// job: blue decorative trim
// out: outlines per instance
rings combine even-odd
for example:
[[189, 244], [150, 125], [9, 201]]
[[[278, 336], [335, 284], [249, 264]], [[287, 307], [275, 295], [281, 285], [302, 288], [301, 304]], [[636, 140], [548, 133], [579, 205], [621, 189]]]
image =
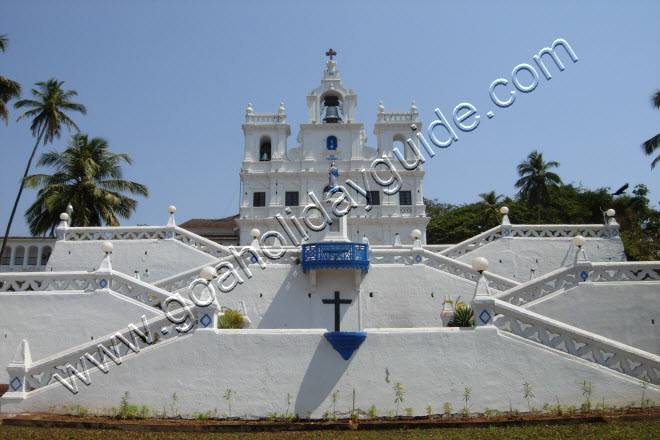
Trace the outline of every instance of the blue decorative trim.
[[106, 288], [107, 285], [108, 287], [108, 283], [106, 279], [102, 279], [99, 283], [99, 286], [102, 288]]
[[304, 273], [309, 269], [330, 268], [353, 268], [362, 269], [368, 272], [370, 263], [368, 257], [369, 253], [367, 244], [357, 243], [334, 243], [314, 243], [302, 245], [302, 252], [301, 265]]
[[212, 319], [208, 314], [204, 314], [200, 320], [200, 322], [205, 328], [209, 326], [212, 322]]
[[329, 341], [334, 349], [341, 355], [344, 360], [348, 360], [354, 352], [362, 343], [367, 338], [367, 333], [361, 332], [328, 332], [324, 334], [325, 338]]
[[257, 257], [254, 255], [252, 255], [252, 258], [251, 256], [250, 261], [254, 264], [256, 264], [258, 261]]
[[63, 233], [59, 233], [57, 236], [58, 241], [59, 240], [63, 240], [64, 236], [64, 234]]
[[415, 262], [420, 263], [422, 260], [421, 256], [419, 255], [418, 254], [415, 258]]
[[588, 277], [588, 275], [586, 271], [582, 271], [580, 275], [580, 276], [584, 282], [585, 281]]
[[172, 231], [168, 231], [166, 234], [166, 236], [168, 239], [173, 237], [173, 235]]
[[[483, 324], [487, 324], [491, 319], [492, 318], [490, 314], [487, 310], [483, 310], [479, 315], [479, 317]], [[485, 318], [484, 316], [485, 314]]]
[[613, 237], [614, 236], [616, 237], [618, 234], [619, 233], [617, 229], [613, 229], [611, 233]]
[[[13, 391], [16, 391], [21, 388], [22, 384], [21, 380], [17, 377], [15, 377], [10, 383], [10, 385]], [[19, 383], [16, 385], [14, 385], [15, 382]]]
[[509, 229], [505, 229], [504, 231], [504, 235], [508, 237], [510, 235], [511, 231]]

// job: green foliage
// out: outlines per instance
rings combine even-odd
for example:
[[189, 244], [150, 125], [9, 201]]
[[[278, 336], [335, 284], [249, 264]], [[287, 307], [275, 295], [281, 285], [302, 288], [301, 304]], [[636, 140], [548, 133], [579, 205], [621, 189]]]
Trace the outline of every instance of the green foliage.
[[469, 410], [468, 401], [471, 400], [471, 388], [470, 388], [466, 386], [464, 388], [463, 396], [465, 401], [465, 405], [462, 412], [464, 417], [469, 417], [470, 413]]
[[452, 414], [453, 412], [453, 408], [451, 404], [452, 403], [446, 402], [443, 405], [443, 409], [445, 416], [449, 418]]
[[461, 303], [456, 306], [452, 323], [452, 327], [471, 327], [474, 323], [474, 313], [471, 307]]
[[523, 397], [527, 400], [528, 406], [528, 408], [531, 413], [530, 399], [534, 397], [533, 390], [533, 385], [532, 385], [526, 381], [523, 384]]
[[[21, 92], [21, 88], [20, 84], [10, 79], [0, 75], [0, 119], [4, 119], [7, 126], [8, 124], [9, 113], [6, 104], [12, 99], [20, 97]], [[0, 36], [0, 51], [4, 52], [9, 42], [9, 39], [6, 34]]]
[[[660, 211], [651, 207], [647, 187], [642, 184], [635, 186], [631, 194], [612, 196], [610, 188], [601, 188], [593, 190], [571, 184], [548, 187], [549, 198], [541, 210], [540, 224], [602, 224], [604, 220], [603, 211], [612, 208], [617, 212], [616, 219], [620, 226], [620, 234], [628, 260], [635, 261], [655, 260], [660, 259]], [[431, 218], [427, 230], [427, 240], [429, 244], [454, 244], [459, 243], [489, 229], [493, 224], [484, 225], [484, 202], [459, 205], [453, 205], [426, 199], [427, 213]], [[537, 208], [523, 199], [516, 199], [507, 197], [496, 206], [509, 206], [509, 218], [513, 224], [535, 224], [539, 222]]]
[[406, 414], [409, 418], [412, 418], [414, 414], [414, 409], [410, 407], [408, 407], [404, 409], [404, 410]]
[[231, 397], [233, 393], [233, 390], [229, 389], [226, 389], [226, 391], [223, 397], [227, 400], [228, 406], [229, 417], [231, 417]]
[[244, 318], [242, 314], [238, 311], [237, 311], [224, 307], [222, 308], [223, 314], [218, 316], [218, 329], [242, 329], [244, 324]]
[[337, 389], [335, 392], [331, 394], [331, 397], [333, 405], [333, 416], [336, 416], [336, 404], [338, 399], [339, 393], [339, 392]]
[[138, 414], [138, 406], [136, 405], [130, 404], [129, 399], [129, 392], [125, 391], [124, 395], [121, 399], [119, 410], [117, 416], [123, 419], [130, 419], [137, 418]]
[[177, 405], [178, 401], [178, 397], [175, 391], [171, 396], [170, 408], [170, 412], [172, 417], [178, 417], [179, 415], [179, 411]]
[[433, 409], [431, 405], [427, 405], [426, 410], [429, 418], [430, 420], [433, 413]]
[[403, 403], [405, 394], [404, 387], [402, 384], [397, 382], [394, 386], [393, 389], [395, 392], [396, 415], [397, 416], [398, 416], [399, 404]]
[[[660, 132], [649, 139], [642, 143], [641, 147], [643, 152], [647, 155], [652, 155], [660, 146]], [[656, 90], [651, 97], [651, 104], [655, 109], [660, 109], [660, 90]], [[660, 154], [653, 159], [651, 164], [651, 168], [654, 169], [657, 164], [660, 163]]]
[[587, 412], [591, 410], [592, 403], [591, 400], [591, 395], [595, 387], [591, 382], [585, 380], [580, 382], [579, 382], [584, 398], [585, 396], [585, 401], [582, 405], [581, 408], [583, 412]]
[[373, 405], [369, 408], [368, 413], [371, 418], [375, 418], [377, 414], [377, 409], [375, 405]]
[[26, 188], [39, 188], [35, 202], [29, 207], [25, 214], [32, 235], [51, 234], [60, 222], [59, 216], [69, 204], [74, 208], [70, 218], [70, 226], [119, 226], [118, 217], [127, 219], [137, 207], [137, 201], [122, 193], [148, 196], [148, 191], [145, 185], [122, 179], [122, 163], [132, 164], [132, 160], [128, 154], [116, 154], [110, 151], [106, 140], [98, 137], [89, 139], [87, 135], [78, 133], [70, 137], [67, 148], [62, 152], [53, 150], [42, 154], [37, 166], [48, 166], [54, 168], [54, 174], [37, 174], [25, 177], [24, 182]]

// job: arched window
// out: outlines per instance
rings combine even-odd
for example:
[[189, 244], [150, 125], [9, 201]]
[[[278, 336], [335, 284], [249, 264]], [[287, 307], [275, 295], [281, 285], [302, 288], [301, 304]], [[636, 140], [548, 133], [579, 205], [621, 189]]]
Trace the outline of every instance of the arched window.
[[28, 257], [27, 264], [33, 266], [37, 265], [38, 252], [38, 248], [35, 246], [30, 246], [28, 250]]
[[398, 134], [393, 137], [393, 152], [396, 147], [401, 153], [407, 161], [411, 158], [412, 154], [409, 147], [407, 147], [405, 142], [405, 138], [402, 134]]
[[22, 266], [24, 264], [24, 260], [25, 250], [23, 246], [17, 246], [15, 253], [14, 258], [13, 264], [16, 265]]
[[271, 159], [271, 141], [269, 137], [264, 137], [260, 140], [259, 159], [261, 161], [270, 161]]
[[41, 253], [41, 261], [40, 263], [42, 266], [47, 264], [49, 258], [52, 252], [52, 248], [50, 246], [46, 246], [42, 248]]
[[12, 248], [10, 246], [6, 246], [0, 262], [3, 265], [10, 265], [11, 263]]

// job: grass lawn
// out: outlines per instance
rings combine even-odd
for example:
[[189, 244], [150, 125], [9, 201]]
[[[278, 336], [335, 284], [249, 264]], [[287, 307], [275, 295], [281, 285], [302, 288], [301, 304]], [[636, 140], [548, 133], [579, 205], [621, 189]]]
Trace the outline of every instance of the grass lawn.
[[0, 425], [0, 440], [25, 439], [63, 440], [68, 439], [97, 440], [152, 439], [179, 439], [183, 438], [228, 440], [242, 438], [265, 439], [294, 439], [337, 440], [360, 439], [368, 440], [385, 439], [441, 439], [445, 440], [526, 439], [598, 440], [619, 439], [642, 439], [655, 440], [660, 439], [660, 420], [595, 423], [572, 425], [466, 428], [450, 428], [419, 430], [381, 431], [329, 431], [258, 433], [197, 433], [131, 432], [115, 430], [85, 430], [62, 428], [30, 428], [6, 426]]

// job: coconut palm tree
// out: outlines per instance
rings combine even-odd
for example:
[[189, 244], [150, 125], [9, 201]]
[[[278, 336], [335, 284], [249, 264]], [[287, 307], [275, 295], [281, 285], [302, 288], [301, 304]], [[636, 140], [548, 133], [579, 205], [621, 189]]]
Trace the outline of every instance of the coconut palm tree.
[[54, 231], [59, 222], [59, 216], [70, 203], [73, 209], [70, 220], [70, 226], [119, 226], [118, 217], [128, 219], [137, 206], [137, 201], [123, 194], [127, 193], [148, 196], [148, 190], [144, 185], [122, 179], [122, 163], [132, 164], [132, 158], [126, 153], [115, 154], [111, 152], [105, 139], [97, 137], [89, 139], [88, 135], [80, 133], [70, 136], [66, 150], [62, 152], [52, 151], [42, 154], [38, 162], [37, 166], [52, 166], [55, 170], [54, 174], [37, 174], [29, 176], [25, 179], [25, 186], [29, 188], [39, 188], [36, 201], [26, 211], [26, 218], [32, 235], [39, 235]]
[[75, 111], [86, 115], [86, 109], [84, 105], [69, 100], [78, 94], [72, 89], [65, 91], [60, 88], [64, 82], [52, 78], [45, 82], [36, 82], [37, 89], [32, 89], [33, 100], [25, 99], [15, 103], [15, 108], [29, 108], [29, 110], [19, 116], [18, 120], [27, 117], [33, 117], [31, 127], [32, 135], [38, 137], [27, 164], [23, 178], [13, 207], [0, 250], [0, 255], [3, 255], [6, 243], [15, 214], [33, 158], [43, 137], [44, 145], [61, 136], [63, 124], [70, 130], [72, 126], [79, 132], [78, 126], [63, 111]]
[[483, 218], [483, 227], [486, 228], [493, 223], [492, 220], [499, 220], [499, 212], [496, 206], [505, 195], [497, 195], [494, 190], [487, 193], [482, 193], [478, 195], [482, 198], [481, 203], [485, 204], [484, 205]]
[[[651, 155], [654, 151], [660, 147], [660, 133], [654, 136], [642, 144], [642, 149], [647, 155]], [[651, 105], [655, 108], [660, 110], [660, 90], [656, 90], [654, 94], [651, 97]], [[660, 155], [656, 156], [651, 164], [652, 170], [660, 161]]]
[[518, 195], [529, 202], [536, 205], [538, 210], [538, 221], [540, 224], [540, 218], [541, 206], [547, 205], [548, 195], [548, 186], [558, 185], [562, 183], [561, 178], [555, 173], [548, 170], [559, 167], [559, 163], [555, 161], [545, 162], [543, 154], [535, 150], [523, 161], [517, 167], [518, 173], [521, 178], [515, 183], [515, 187], [520, 189]]
[[[6, 105], [7, 102], [14, 98], [18, 98], [21, 92], [21, 88], [20, 84], [3, 76], [0, 76], [0, 119], [4, 119], [7, 126], [8, 124], [8, 118], [9, 114]], [[9, 42], [7, 35], [0, 35], [0, 51], [4, 52]]]

